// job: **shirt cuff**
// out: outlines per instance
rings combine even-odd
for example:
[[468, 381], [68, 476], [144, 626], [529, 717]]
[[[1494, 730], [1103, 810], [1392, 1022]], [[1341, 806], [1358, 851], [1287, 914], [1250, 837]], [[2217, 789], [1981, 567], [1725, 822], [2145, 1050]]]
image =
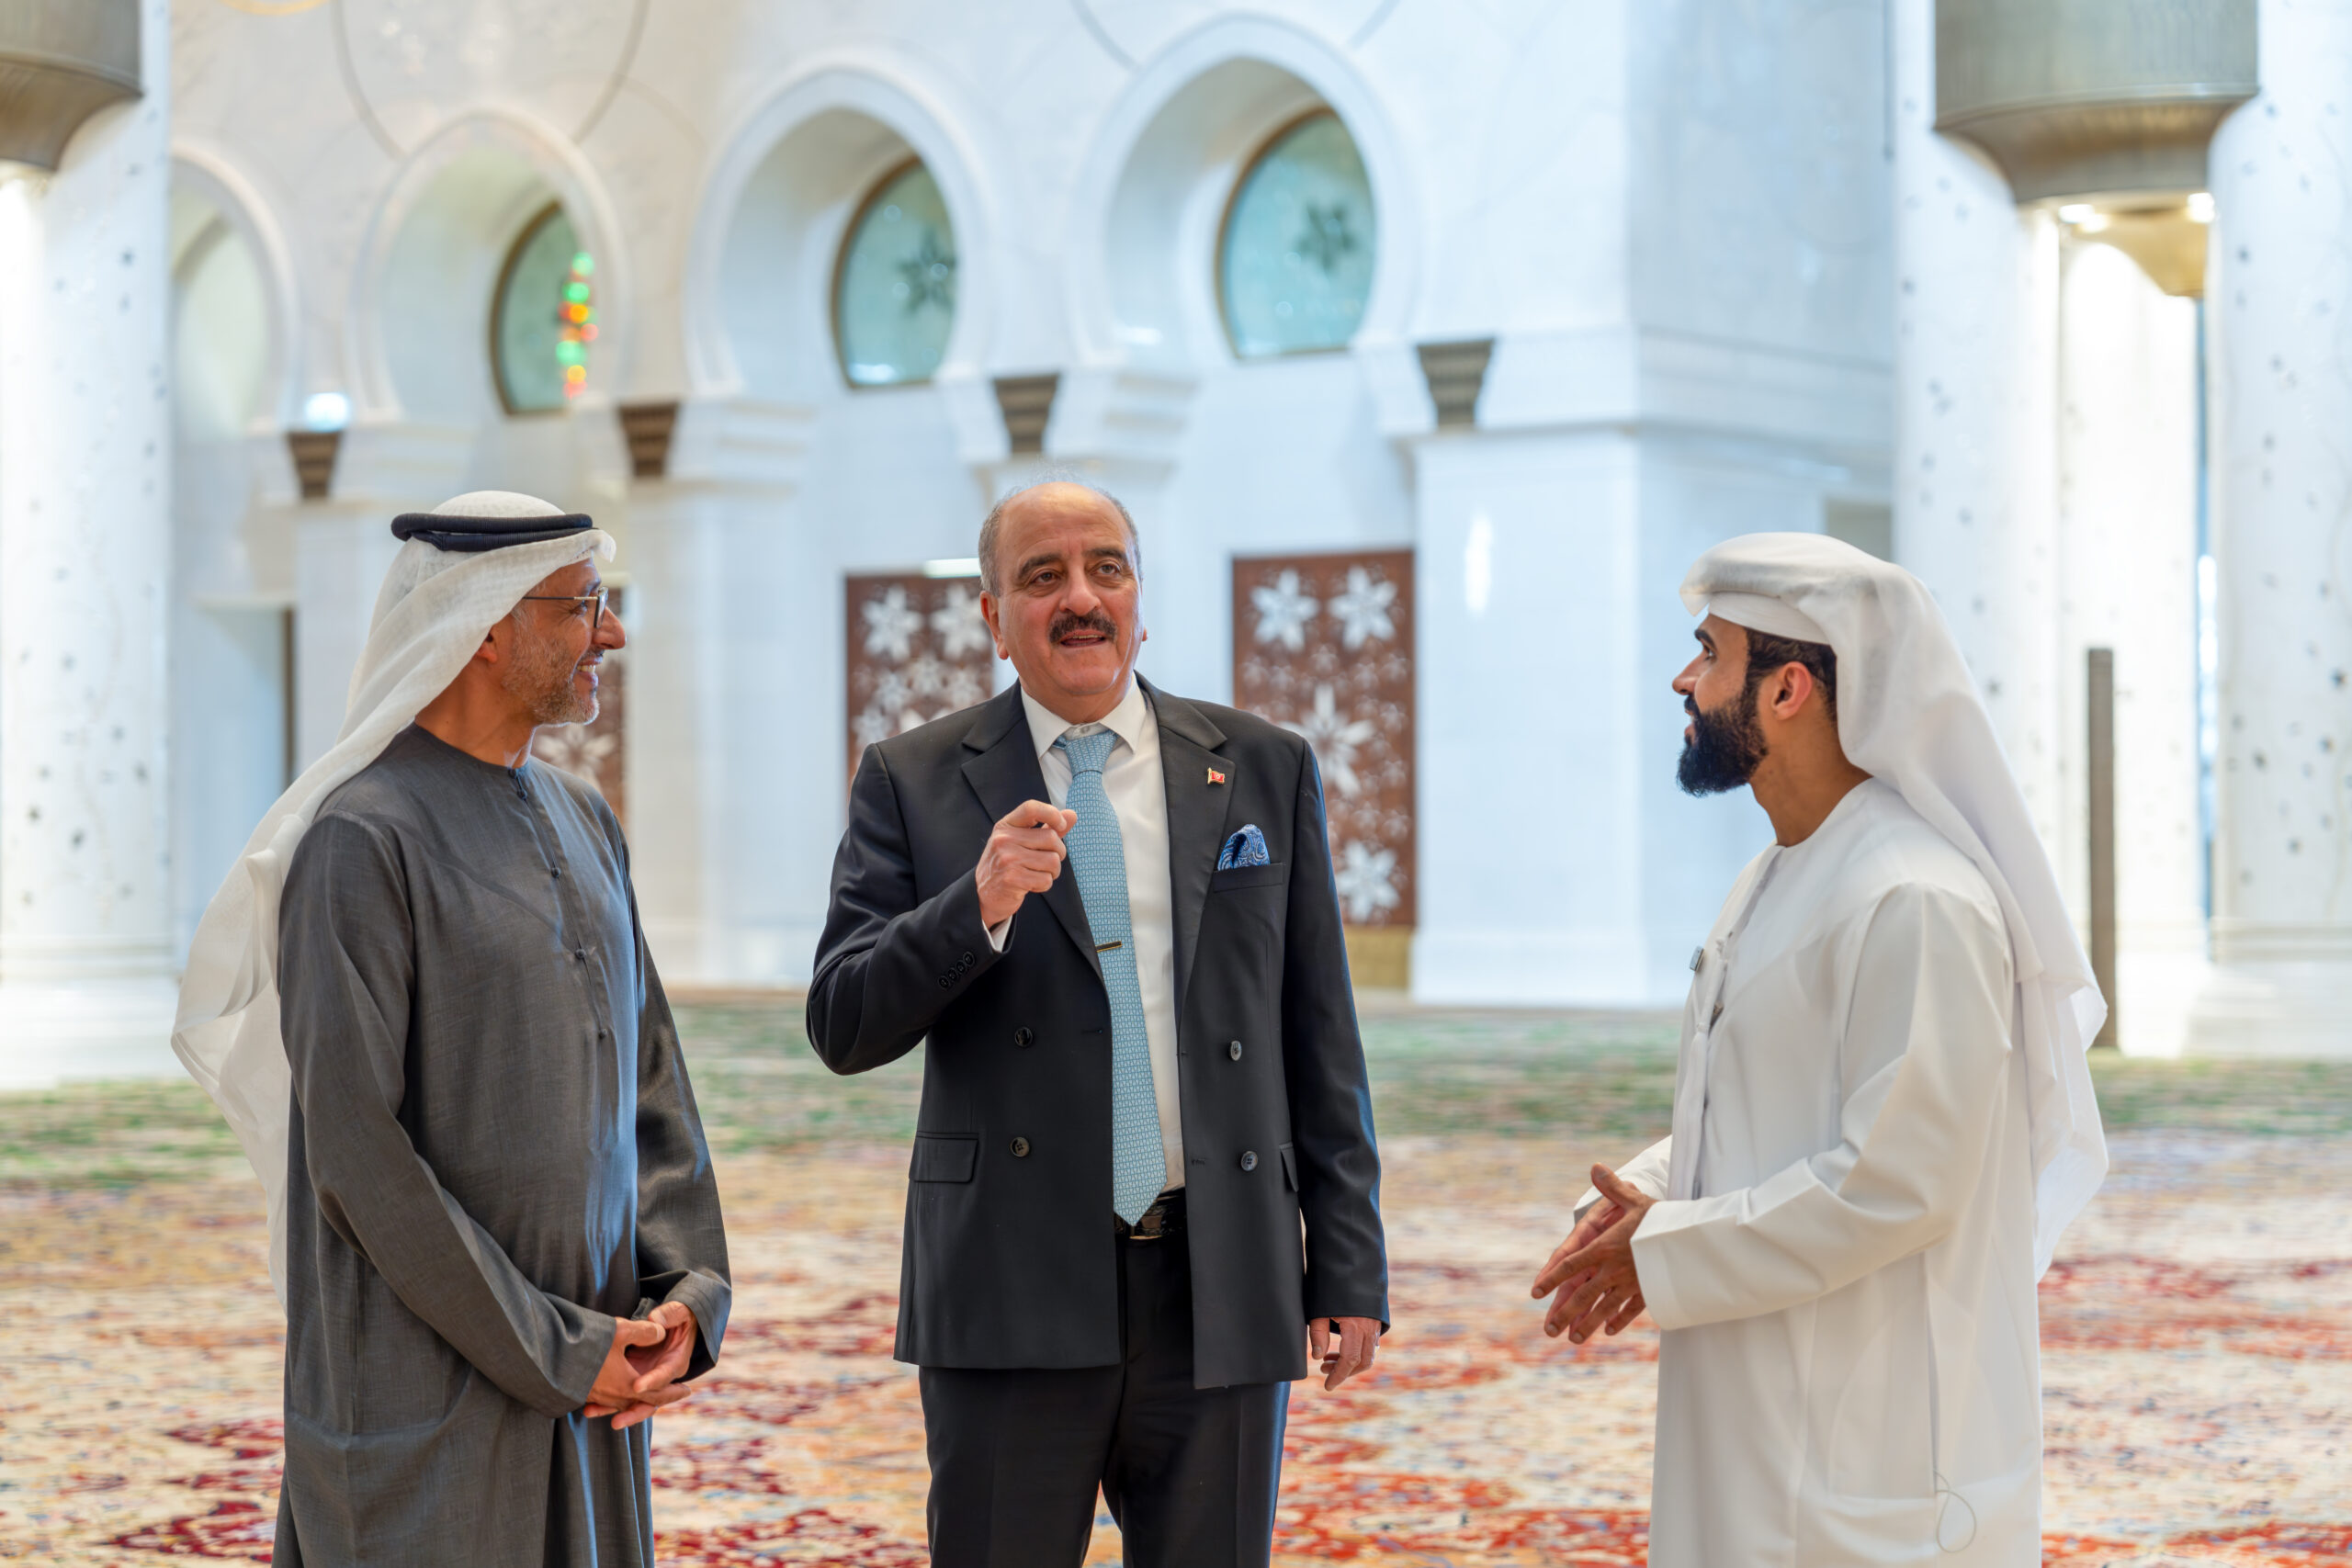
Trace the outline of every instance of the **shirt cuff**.
[[1001, 953], [1005, 949], [1012, 919], [1009, 917], [993, 927], [984, 927], [984, 933], [993, 951]]

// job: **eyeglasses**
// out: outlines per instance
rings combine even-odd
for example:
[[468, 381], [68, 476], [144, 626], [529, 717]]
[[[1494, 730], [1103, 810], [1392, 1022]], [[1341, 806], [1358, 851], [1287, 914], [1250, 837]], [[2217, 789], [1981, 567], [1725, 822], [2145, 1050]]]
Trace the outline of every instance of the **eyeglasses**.
[[575, 596], [523, 595], [523, 602], [548, 602], [567, 604], [574, 606], [575, 615], [582, 607], [594, 605], [594, 612], [587, 621], [591, 628], [600, 626], [606, 613], [607, 604], [611, 589], [601, 588], [593, 594]]

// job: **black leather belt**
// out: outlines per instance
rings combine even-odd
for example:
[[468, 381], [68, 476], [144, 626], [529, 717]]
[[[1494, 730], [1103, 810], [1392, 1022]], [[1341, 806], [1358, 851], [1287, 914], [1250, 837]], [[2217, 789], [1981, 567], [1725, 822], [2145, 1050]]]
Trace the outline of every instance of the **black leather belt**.
[[1114, 1226], [1120, 1239], [1136, 1242], [1150, 1242], [1182, 1235], [1185, 1229], [1184, 1190], [1178, 1189], [1161, 1193], [1132, 1226], [1114, 1214]]

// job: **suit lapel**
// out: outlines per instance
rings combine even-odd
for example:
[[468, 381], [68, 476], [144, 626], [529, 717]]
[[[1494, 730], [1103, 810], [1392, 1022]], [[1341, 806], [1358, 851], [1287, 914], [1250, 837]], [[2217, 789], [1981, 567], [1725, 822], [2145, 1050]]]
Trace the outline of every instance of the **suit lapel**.
[[[1236, 764], [1217, 752], [1227, 737], [1193, 705], [1147, 684], [1159, 725], [1168, 816], [1177, 1003], [1181, 1019], [1211, 877], [1226, 835], [1227, 815], [1238, 778]], [[1207, 782], [1211, 768], [1225, 776], [1223, 784]]]
[[[967, 758], [962, 770], [988, 816], [991, 827], [1025, 801], [1049, 799], [1017, 684], [987, 704], [964, 739], [967, 749], [978, 754]], [[1075, 876], [1066, 866], [1042, 899], [1100, 978], [1100, 964]]]

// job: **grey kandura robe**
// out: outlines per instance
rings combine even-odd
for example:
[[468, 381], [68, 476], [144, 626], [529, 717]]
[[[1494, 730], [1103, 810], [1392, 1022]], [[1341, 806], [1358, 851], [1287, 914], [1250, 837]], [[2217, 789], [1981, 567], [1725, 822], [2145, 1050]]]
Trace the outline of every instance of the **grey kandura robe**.
[[295, 1086], [289, 1156], [286, 1459], [276, 1562], [294, 1565], [650, 1565], [650, 1423], [622, 1432], [578, 1415], [613, 1339], [614, 1320], [673, 1299], [689, 1306], [701, 1330], [689, 1376], [713, 1365], [731, 1299], [718, 1200], [677, 1035], [637, 922], [624, 841], [609, 808], [585, 785], [536, 761], [514, 771], [476, 760], [413, 727], [327, 801], [297, 851], [280, 911], [282, 1030]]

